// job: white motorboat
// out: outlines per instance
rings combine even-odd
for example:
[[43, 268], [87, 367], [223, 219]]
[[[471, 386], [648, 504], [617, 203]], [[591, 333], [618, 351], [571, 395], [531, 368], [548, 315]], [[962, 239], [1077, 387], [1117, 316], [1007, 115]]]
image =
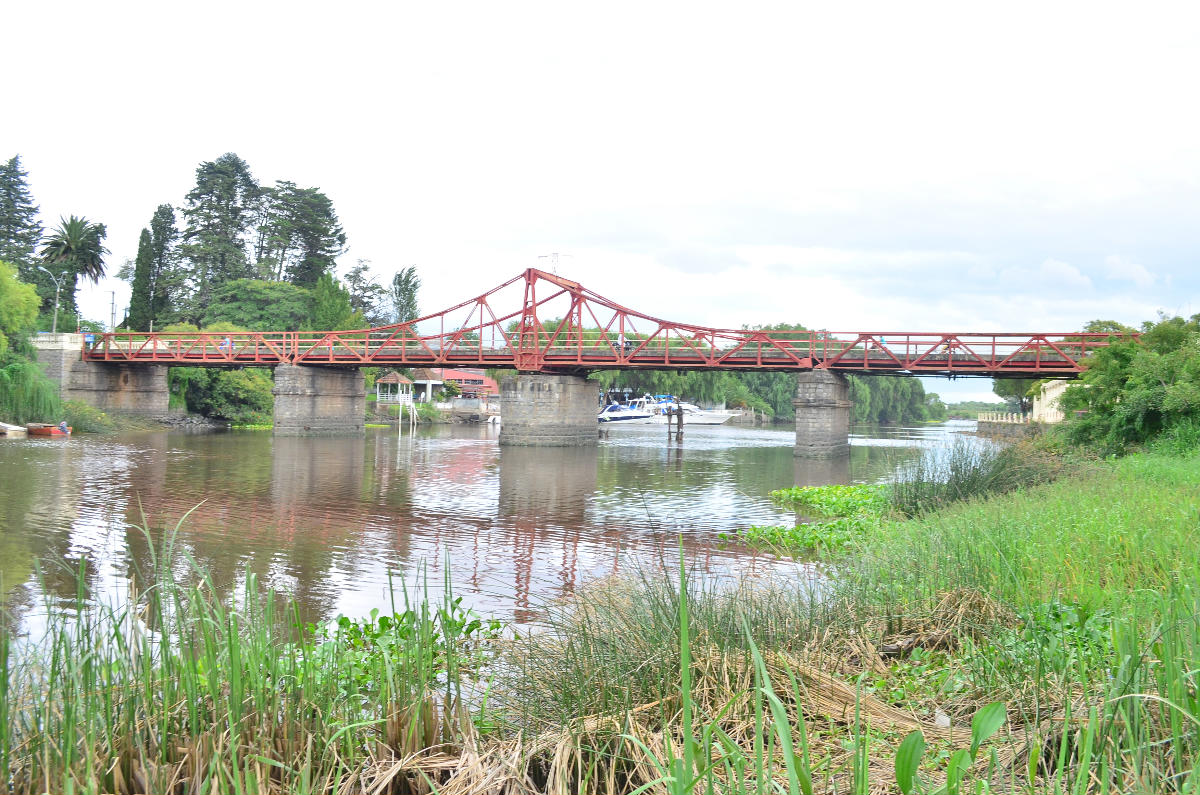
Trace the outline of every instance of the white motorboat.
[[597, 417], [599, 423], [610, 423], [626, 425], [655, 423], [657, 419], [654, 413], [646, 407], [644, 399], [639, 399], [626, 404], [613, 403], [606, 406], [600, 411]]
[[684, 424], [701, 425], [719, 425], [724, 423], [734, 416], [736, 412], [724, 410], [704, 410], [693, 404], [672, 399], [663, 399], [650, 407], [654, 414], [654, 422], [664, 424], [674, 419], [671, 414], [674, 410], [679, 409], [683, 411]]

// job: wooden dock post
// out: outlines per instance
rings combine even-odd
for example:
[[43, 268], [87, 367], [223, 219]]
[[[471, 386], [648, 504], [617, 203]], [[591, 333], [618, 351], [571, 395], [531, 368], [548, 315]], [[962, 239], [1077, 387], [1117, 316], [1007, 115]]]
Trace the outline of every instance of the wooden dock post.
[[[683, 436], [683, 424], [684, 422], [683, 411], [681, 407], [675, 407], [664, 409], [667, 413], [667, 437], [669, 442], [673, 434], [678, 442], [682, 442]], [[676, 427], [672, 428], [673, 423]]]

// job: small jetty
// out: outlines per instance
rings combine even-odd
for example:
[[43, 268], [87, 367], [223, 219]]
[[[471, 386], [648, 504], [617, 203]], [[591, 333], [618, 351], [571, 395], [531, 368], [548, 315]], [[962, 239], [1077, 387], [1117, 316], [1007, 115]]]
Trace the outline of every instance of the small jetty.
[[11, 438], [23, 438], [27, 436], [27, 432], [24, 426], [13, 425], [0, 422], [0, 436]]

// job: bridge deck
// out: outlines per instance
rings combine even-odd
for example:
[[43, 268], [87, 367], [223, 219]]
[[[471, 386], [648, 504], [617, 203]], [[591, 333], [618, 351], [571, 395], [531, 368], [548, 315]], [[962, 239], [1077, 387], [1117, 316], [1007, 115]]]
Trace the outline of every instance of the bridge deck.
[[450, 309], [409, 322], [362, 330], [326, 332], [260, 332], [171, 334], [113, 333], [100, 336], [82, 352], [85, 360], [186, 366], [272, 366], [276, 365], [509, 368], [527, 372], [572, 373], [602, 369], [637, 369], [798, 371], [824, 369], [853, 373], [973, 375], [1003, 377], [1070, 377], [1082, 370], [1084, 360], [1094, 349], [1108, 345], [1111, 335], [1082, 333], [953, 333], [785, 331], [754, 329], [716, 329], [666, 321], [630, 310], [557, 276], [532, 269], [485, 294]]

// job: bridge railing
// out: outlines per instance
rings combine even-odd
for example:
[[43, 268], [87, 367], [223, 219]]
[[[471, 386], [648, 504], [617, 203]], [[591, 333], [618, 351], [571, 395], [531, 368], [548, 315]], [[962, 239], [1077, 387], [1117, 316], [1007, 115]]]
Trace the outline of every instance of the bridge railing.
[[293, 358], [295, 349], [295, 332], [240, 332], [218, 333], [205, 332], [157, 333], [118, 332], [95, 336], [93, 343], [84, 345], [84, 357], [92, 360], [154, 362], [177, 364], [197, 364], [218, 365], [224, 362], [231, 364], [268, 366], [288, 362]]

